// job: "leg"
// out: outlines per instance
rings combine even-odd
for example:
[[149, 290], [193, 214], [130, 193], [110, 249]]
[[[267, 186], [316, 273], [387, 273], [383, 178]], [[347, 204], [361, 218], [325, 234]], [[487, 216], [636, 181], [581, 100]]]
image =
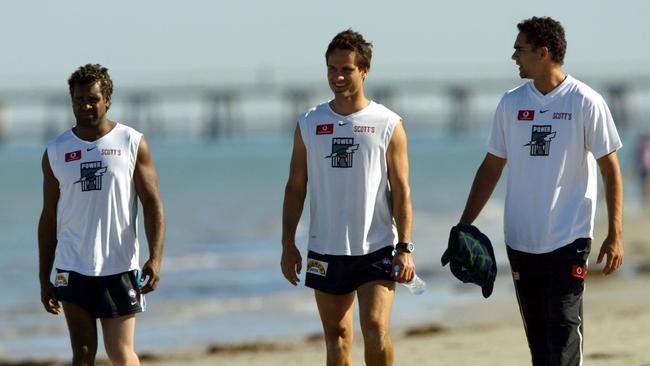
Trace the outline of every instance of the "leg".
[[359, 287], [357, 291], [357, 295], [359, 300], [360, 318], [361, 326], [364, 339], [365, 353], [365, 360], [367, 365], [377, 365], [388, 366], [393, 364], [393, 347], [389, 329], [390, 327], [390, 317], [394, 296], [395, 283], [391, 281], [372, 281], [364, 284]]
[[102, 318], [101, 321], [104, 339], [104, 343], [107, 354], [113, 365], [134, 366], [139, 365], [139, 360], [134, 350], [135, 315], [129, 315], [116, 318]]
[[94, 365], [97, 348], [97, 329], [96, 320], [88, 311], [77, 305], [71, 302], [63, 301], [63, 308], [70, 336], [73, 355], [72, 366], [79, 366]]
[[353, 315], [354, 291], [348, 294], [340, 295], [329, 294], [321, 291], [315, 290], [315, 296], [321, 319], [323, 325], [327, 354], [327, 366], [347, 366], [352, 365], [351, 352], [353, 333]]
[[524, 253], [507, 248], [507, 252], [510, 263], [517, 298], [531, 355], [533, 366], [547, 366], [547, 344], [546, 307], [544, 304], [546, 300], [545, 277], [540, 262], [543, 262], [539, 255]]
[[578, 239], [573, 243], [551, 253], [552, 259], [548, 261], [549, 265], [550, 290], [548, 293], [547, 308], [548, 330], [548, 365], [559, 366], [578, 366], [582, 364], [583, 352], [583, 305], [584, 279], [586, 272], [586, 263], [590, 249], [590, 239]]
[[567, 290], [569, 284], [561, 284], [554, 290], [558, 293], [549, 300], [549, 318], [548, 327], [549, 339], [548, 354], [549, 365], [566, 366], [578, 366], [582, 364], [583, 333], [582, 314], [582, 290], [579, 291]]

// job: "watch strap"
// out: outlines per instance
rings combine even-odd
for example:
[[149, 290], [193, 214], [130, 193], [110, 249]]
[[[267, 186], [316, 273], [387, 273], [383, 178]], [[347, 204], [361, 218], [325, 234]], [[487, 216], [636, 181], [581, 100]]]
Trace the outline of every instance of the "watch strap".
[[413, 243], [399, 242], [395, 245], [396, 250], [401, 250], [406, 252], [411, 253], [414, 251], [414, 245]]

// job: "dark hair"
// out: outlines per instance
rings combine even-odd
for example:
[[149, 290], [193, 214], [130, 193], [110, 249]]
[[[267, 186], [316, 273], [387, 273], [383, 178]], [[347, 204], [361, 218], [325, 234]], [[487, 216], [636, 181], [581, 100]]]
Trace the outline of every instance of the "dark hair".
[[108, 69], [98, 64], [86, 64], [85, 66], [81, 66], [72, 74], [68, 80], [68, 83], [71, 97], [73, 94], [73, 90], [76, 85], [87, 85], [99, 81], [100, 83], [100, 89], [104, 98], [110, 98], [113, 90], [113, 83], [108, 73]]
[[355, 60], [356, 66], [362, 69], [369, 69], [372, 56], [372, 43], [365, 40], [361, 34], [350, 29], [348, 29], [337, 34], [332, 40], [328, 46], [325, 56], [327, 62], [329, 55], [336, 49], [340, 49], [353, 51], [356, 55]]
[[532, 18], [524, 20], [517, 25], [519, 31], [525, 34], [528, 42], [536, 49], [540, 47], [547, 47], [551, 53], [553, 61], [561, 65], [563, 64], [567, 45], [563, 26], [557, 21], [549, 17], [532, 17]]

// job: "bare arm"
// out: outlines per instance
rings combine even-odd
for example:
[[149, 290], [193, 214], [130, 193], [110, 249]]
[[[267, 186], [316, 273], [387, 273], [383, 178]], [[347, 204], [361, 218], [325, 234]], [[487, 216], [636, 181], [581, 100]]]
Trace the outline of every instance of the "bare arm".
[[472, 224], [482, 210], [492, 194], [499, 180], [507, 161], [506, 159], [501, 158], [489, 153], [487, 153], [483, 161], [476, 174], [467, 200], [466, 205], [460, 220], [461, 223]]
[[307, 190], [307, 152], [298, 126], [297, 125], [294, 134], [294, 141], [289, 176], [285, 189], [282, 220], [283, 224], [282, 239], [282, 248], [281, 267], [284, 277], [295, 286], [299, 282], [298, 275], [300, 273], [302, 265], [302, 259], [298, 250], [295, 244], [295, 236], [297, 227], [302, 213]]
[[[386, 153], [388, 172], [388, 178], [391, 190], [392, 213], [397, 229], [399, 242], [410, 242], [412, 239], [412, 205], [410, 193], [409, 178], [409, 167], [407, 143], [407, 137], [402, 123], [398, 123], [395, 127]], [[411, 254], [403, 251], [398, 251], [395, 256], [393, 262], [393, 267], [399, 264], [400, 271], [396, 273], [395, 280], [399, 282], [407, 282], [411, 280], [415, 273], [415, 266]]]
[[157, 173], [151, 155], [148, 145], [143, 136], [138, 148], [134, 177], [134, 181], [137, 194], [143, 206], [144, 221], [145, 231], [148, 243], [149, 251], [149, 258], [143, 266], [142, 272], [143, 278], [149, 278], [146, 284], [142, 289], [142, 293], [147, 293], [153, 291], [157, 287], [160, 277], [160, 271], [163, 252], [165, 231], [165, 222], [163, 205], [159, 194]]
[[605, 267], [603, 269], [603, 274], [610, 274], [616, 271], [622, 265], [624, 256], [623, 231], [623, 226], [622, 222], [623, 214], [623, 186], [621, 174], [616, 152], [613, 152], [597, 160], [603, 179], [605, 190], [605, 196], [608, 213], [608, 234], [603, 242], [598, 256], [597, 263], [601, 263], [603, 258], [607, 258]]
[[54, 288], [50, 280], [55, 254], [57, 243], [56, 225], [57, 215], [57, 206], [59, 198], [59, 184], [53, 173], [47, 155], [46, 151], [42, 158], [43, 186], [43, 206], [39, 222], [38, 229], [39, 265], [39, 278], [41, 290], [41, 300], [46, 310], [52, 314], [56, 314], [60, 313], [60, 306], [55, 297]]

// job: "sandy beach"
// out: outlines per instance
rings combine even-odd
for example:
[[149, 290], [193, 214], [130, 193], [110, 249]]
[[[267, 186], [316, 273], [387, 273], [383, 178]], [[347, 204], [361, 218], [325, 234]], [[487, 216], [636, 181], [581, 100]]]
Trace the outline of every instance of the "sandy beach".
[[[530, 364], [528, 350], [516, 303], [513, 298], [455, 310], [450, 315], [448, 323], [424, 325], [416, 329], [395, 329], [393, 336], [395, 351], [395, 365], [460, 365], [509, 366]], [[650, 313], [647, 306], [650, 302], [650, 293], [647, 288], [650, 275], [646, 275], [632, 279], [621, 276], [604, 280], [600, 278], [592, 279], [586, 297], [585, 310], [585, 365], [650, 366], [650, 350], [649, 344]], [[158, 357], [150, 356], [142, 364], [163, 366], [180, 365], [248, 365], [325, 365], [324, 345], [320, 339], [307, 340], [283, 341], [209, 349], [199, 352]], [[360, 336], [356, 336], [353, 353], [354, 364], [364, 365]], [[480, 321], [476, 319], [479, 313], [482, 317]]]
[[[650, 292], [648, 288], [650, 281], [650, 241], [647, 236], [650, 214], [625, 216], [625, 263], [622, 270], [610, 277], [600, 274], [601, 265], [595, 263], [606, 225], [597, 225], [590, 263], [585, 296], [585, 365], [632, 366], [650, 366]], [[530, 364], [527, 344], [513, 289], [509, 283], [509, 292], [485, 300], [478, 296], [476, 302], [449, 310], [438, 324], [423, 319], [420, 326], [402, 328], [393, 323], [392, 335], [395, 349], [395, 365], [519, 366]], [[178, 353], [167, 353], [163, 350], [155, 354], [140, 354], [142, 365], [159, 366], [183, 365], [188, 366], [227, 365], [258, 366], [325, 365], [324, 344], [320, 335], [316, 335], [297, 339], [274, 339], [263, 342], [204, 346]], [[364, 365], [362, 336], [356, 333], [353, 353], [354, 365]], [[0, 360], [0, 366], [19, 365], [62, 365], [56, 362], [20, 363], [5, 363]], [[511, 281], [508, 269], [502, 268], [497, 281]], [[110, 364], [99, 360], [98, 364]]]
[[[585, 298], [585, 365], [632, 366], [650, 366], [650, 312], [647, 308], [650, 304], [650, 241], [647, 236], [650, 215], [646, 214], [625, 219], [626, 262], [622, 271], [607, 277], [600, 274], [601, 265], [595, 264], [605, 225], [598, 225], [593, 246]], [[514, 292], [502, 296], [478, 301], [474, 304], [449, 310], [444, 322], [432, 324], [423, 319], [422, 326], [406, 329], [393, 325], [393, 337], [395, 352], [395, 365], [465, 365], [502, 366], [530, 364], [528, 350]], [[305, 339], [271, 340], [265, 343], [213, 346], [182, 354], [143, 355], [143, 364], [160, 366], [183, 365], [244, 365], [248, 366], [265, 365], [325, 365], [324, 345], [320, 336], [316, 335]], [[357, 334], [353, 354], [355, 365], [363, 365], [363, 348], [361, 335]], [[509, 281], [509, 275], [505, 269], [496, 281]]]

